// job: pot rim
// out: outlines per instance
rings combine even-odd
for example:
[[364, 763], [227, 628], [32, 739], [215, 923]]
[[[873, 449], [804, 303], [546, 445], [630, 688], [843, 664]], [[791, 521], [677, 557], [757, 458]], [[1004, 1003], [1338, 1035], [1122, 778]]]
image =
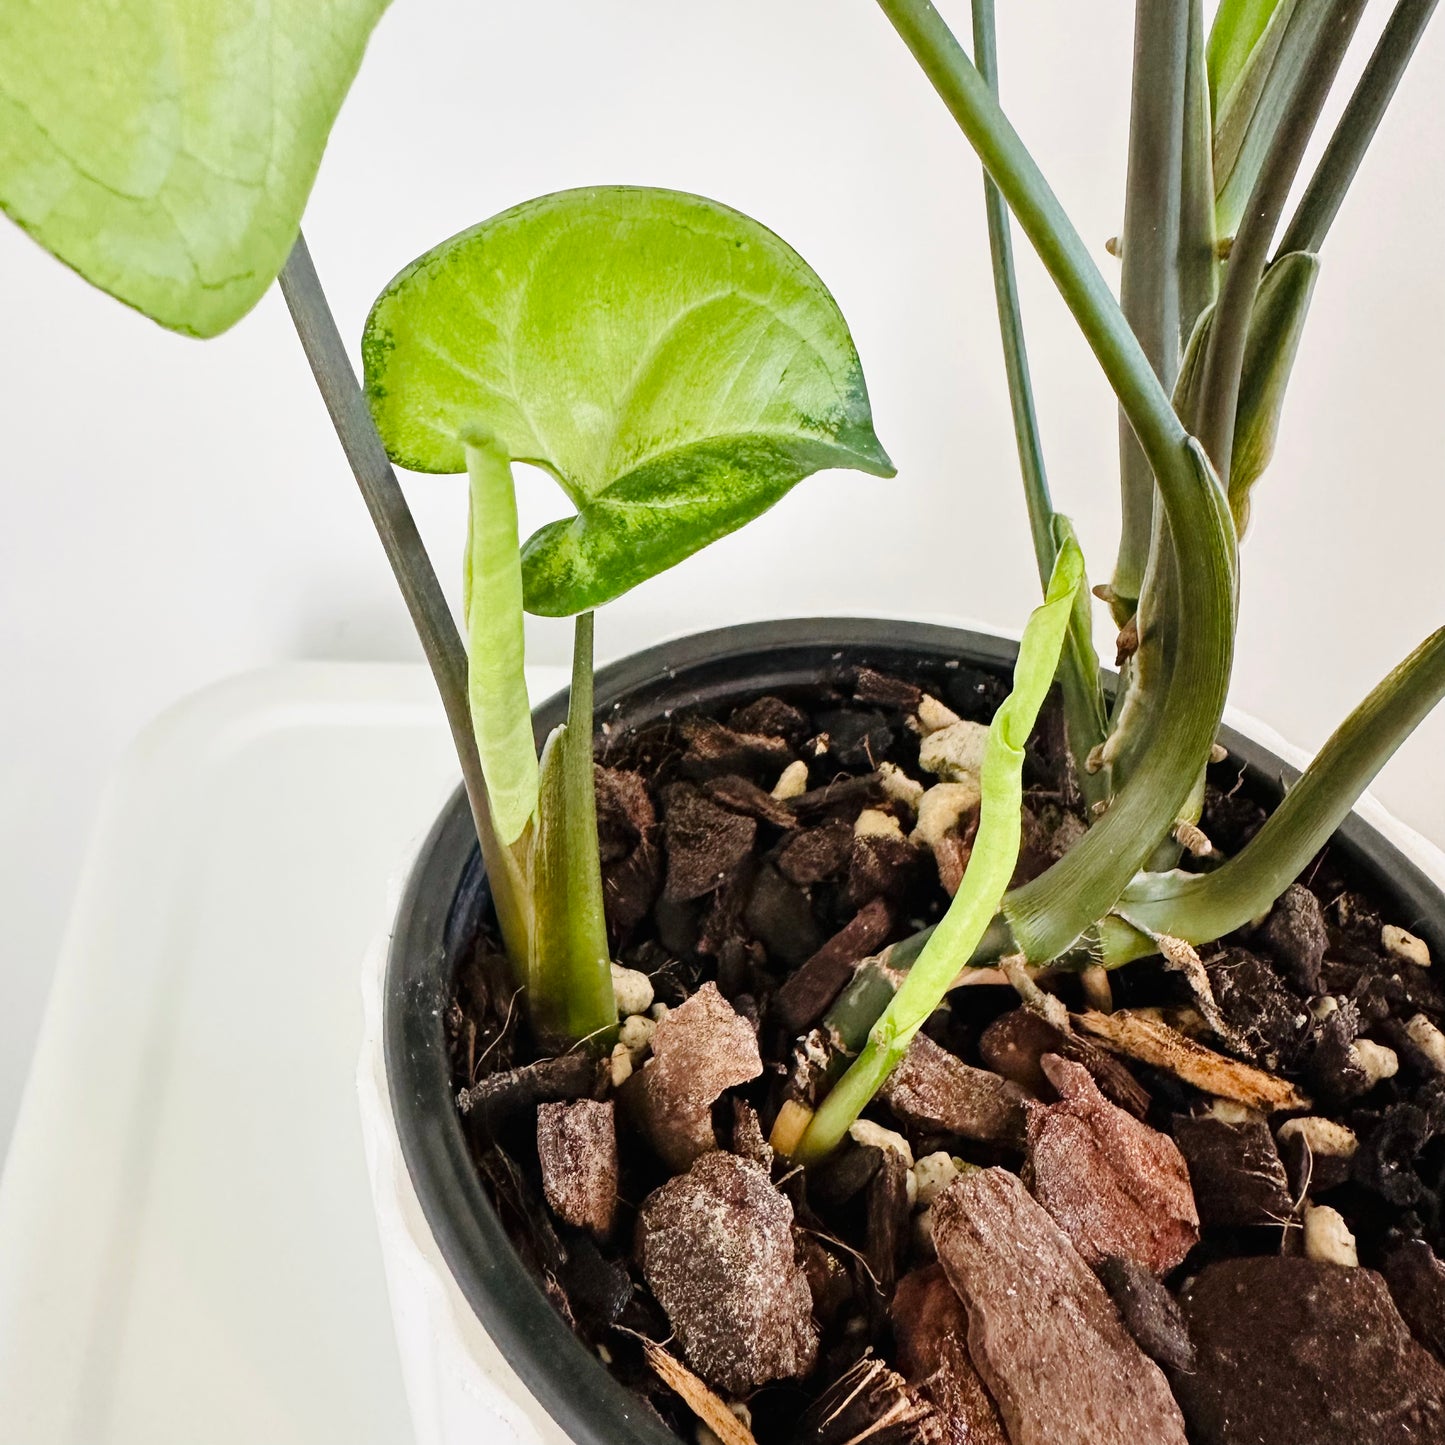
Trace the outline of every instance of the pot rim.
[[[392, 1113], [403, 1157], [429, 1228], [462, 1294], [527, 1390], [575, 1445], [676, 1445], [677, 1437], [587, 1349], [558, 1313], [521, 1259], [483, 1187], [455, 1103], [443, 1025], [456, 958], [486, 901], [486, 885], [464, 792], [458, 788], [426, 838], [406, 883], [387, 954], [383, 1006], [383, 1053]], [[635, 653], [597, 671], [595, 725], [604, 732], [681, 710], [710, 706], [745, 688], [756, 695], [801, 685], [894, 651], [933, 665], [1010, 669], [1017, 652], [1016, 639], [947, 625], [871, 618], [815, 618], [741, 624], [688, 635]], [[1437, 957], [1445, 957], [1445, 896], [1417, 865], [1358, 813], [1351, 812], [1330, 843], [1396, 903]], [[1296, 781], [1300, 771], [1245, 734], [1224, 725], [1219, 737], [1256, 789], [1278, 796]], [[532, 714], [539, 741], [566, 717], [565, 689], [543, 702]]]

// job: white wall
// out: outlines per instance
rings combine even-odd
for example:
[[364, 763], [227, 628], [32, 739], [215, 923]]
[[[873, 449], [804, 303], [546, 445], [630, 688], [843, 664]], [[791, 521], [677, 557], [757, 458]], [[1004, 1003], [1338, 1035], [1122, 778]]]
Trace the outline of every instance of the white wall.
[[[602, 652], [615, 655], [673, 632], [760, 616], [839, 612], [933, 614], [1018, 626], [1036, 595], [999, 360], [976, 164], [879, 11], [866, 0], [564, 0], [513, 7], [467, 0], [395, 0], [338, 126], [305, 226], [346, 335], [355, 341], [371, 297], [405, 261], [447, 235], [534, 193], [602, 180], [660, 184], [708, 193], [758, 216], [798, 247], [835, 291], [854, 329], [897, 480], [883, 483], [843, 473], [812, 478], [756, 525], [607, 609], [598, 629]], [[0, 439], [4, 452], [0, 571], [0, 1141], [3, 1147], [99, 787], [125, 741], [172, 700], [226, 673], [292, 657], [413, 657], [405, 617], [275, 294], [229, 336], [205, 345], [171, 336], [91, 291], [12, 228], [0, 224]], [[1312, 747], [1387, 668], [1445, 616], [1438, 557], [1445, 507], [1439, 445], [1445, 248], [1445, 21], [1432, 31], [1331, 240], [1276, 464], [1259, 494], [1245, 556], [1243, 627], [1233, 700]], [[1121, 226], [1131, 5], [1037, 0], [1000, 6], [1005, 102], [1106, 270], [1103, 242]], [[1021, 264], [1042, 418], [1057, 501], [1077, 519], [1096, 577], [1108, 576], [1115, 537], [1115, 414], [1093, 363], [1031, 256]], [[1445, 836], [1445, 715], [1429, 721], [1377, 788], [1408, 822]], [[408, 489], [444, 576], [455, 580], [464, 510], [458, 479], [414, 478]], [[524, 500], [524, 526], [559, 511], [548, 482]], [[539, 661], [562, 656], [555, 624], [535, 634]], [[1389, 8], [1377, 0], [1363, 26], [1373, 36]], [[967, 7], [951, 0], [943, 11], [962, 30]]]

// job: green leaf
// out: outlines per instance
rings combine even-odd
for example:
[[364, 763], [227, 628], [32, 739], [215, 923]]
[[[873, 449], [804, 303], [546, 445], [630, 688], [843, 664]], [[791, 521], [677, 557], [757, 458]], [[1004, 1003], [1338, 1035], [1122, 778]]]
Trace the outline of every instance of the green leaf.
[[470, 424], [492, 431], [516, 459], [551, 471], [577, 508], [577, 519], [545, 530], [526, 549], [528, 607], [556, 614], [593, 608], [764, 511], [803, 476], [826, 467], [850, 467], [884, 477], [894, 472], [875, 435], [862, 372], [846, 323], [822, 282], [793, 250], [760, 224], [714, 201], [662, 189], [600, 187], [553, 194], [523, 204], [449, 240], [412, 263], [381, 294], [368, 321], [363, 346], [367, 390], [379, 428], [394, 461], [415, 471], [452, 472], [464, 465], [459, 435]]
[[1206, 51], [1210, 101], [1216, 111], [1221, 100], [1233, 89], [1281, 0], [1221, 0], [1210, 29]]
[[293, 244], [328, 134], [387, 0], [278, 0], [264, 5], [251, 0], [9, 0], [0, 7], [0, 207], [38, 242], [98, 287], [172, 329], [203, 337], [224, 331], [253, 306], [280, 270]]
[[980, 777], [980, 816], [972, 852], [958, 891], [870, 1033], [866, 1047], [823, 1102], [802, 1140], [796, 1158], [803, 1163], [818, 1161], [833, 1150], [904, 1055], [917, 1032], [936, 1009], [985, 934], [1016, 867], [1021, 843], [1022, 775], [1028, 741], [1057, 672], [1073, 614], [1075, 599], [1084, 581], [1084, 560], [1076, 540], [1064, 535], [1043, 603], [1029, 617], [1020, 643], [1011, 692], [998, 709], [989, 727]]
[[1228, 490], [1231, 507], [1239, 534], [1243, 535], [1248, 521], [1250, 490], [1269, 464], [1274, 451], [1287, 387], [1303, 331], [1319, 268], [1319, 258], [1311, 253], [1293, 252], [1279, 258], [1269, 267], [1256, 296], [1248, 328]]
[[463, 608], [468, 640], [468, 684], [471, 713], [494, 827], [502, 842], [509, 846], [518, 840], [538, 809], [538, 765], [524, 671], [524, 621], [516, 504], [508, 456], [494, 438], [475, 430], [464, 438], [470, 486], [468, 544], [465, 556]]

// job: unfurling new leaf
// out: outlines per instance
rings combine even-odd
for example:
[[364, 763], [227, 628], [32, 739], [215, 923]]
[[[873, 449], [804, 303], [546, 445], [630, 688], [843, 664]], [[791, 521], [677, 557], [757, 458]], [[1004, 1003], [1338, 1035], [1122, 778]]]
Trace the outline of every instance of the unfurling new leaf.
[[393, 460], [416, 471], [448, 472], [462, 469], [461, 429], [476, 424], [495, 434], [513, 460], [535, 463], [554, 475], [578, 511], [574, 518], [545, 527], [527, 543], [523, 562], [527, 607], [552, 616], [592, 609], [759, 515], [805, 475], [841, 466], [889, 477], [894, 469], [876, 438], [859, 359], [842, 316], [823, 283], [791, 248], [760, 224], [709, 199], [663, 190], [605, 186], [560, 193], [525, 203], [447, 241], [409, 266], [385, 289], [369, 317], [364, 343], [366, 383], [374, 414]]

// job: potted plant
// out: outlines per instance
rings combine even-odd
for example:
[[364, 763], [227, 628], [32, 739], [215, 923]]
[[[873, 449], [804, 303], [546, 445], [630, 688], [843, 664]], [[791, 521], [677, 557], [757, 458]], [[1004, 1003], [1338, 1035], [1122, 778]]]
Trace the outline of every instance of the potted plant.
[[[466, 791], [425, 845], [399, 914], [386, 982], [386, 1057], [396, 1128], [430, 1230], [459, 1286], [531, 1394], [578, 1445], [704, 1426], [723, 1439], [1082, 1441], [1445, 1439], [1445, 1267], [1440, 1264], [1445, 998], [1428, 969], [1445, 941], [1440, 893], [1349, 809], [1445, 687], [1445, 633], [1435, 633], [1381, 683], [1288, 788], [1273, 757], [1221, 727], [1237, 620], [1238, 540], [1269, 457], [1329, 229], [1434, 4], [1400, 0], [1293, 215], [1284, 211], [1364, 0], [1223, 0], [1206, 34], [1201, 3], [1139, 7], [1119, 303], [997, 103], [990, 0], [974, 0], [972, 60], [927, 0], [879, 1], [981, 160], [1019, 459], [1044, 598], [1015, 647], [948, 630], [813, 622], [691, 638], [592, 676], [592, 609], [749, 519], [814, 470], [843, 465], [887, 476], [856, 354], [833, 299], [800, 257], [758, 223], [699, 196], [608, 186], [529, 201], [427, 252], [383, 290], [368, 323], [359, 388], [299, 238], [280, 272], [283, 292], [432, 664], [456, 742]], [[0, 169], [0, 204], [78, 270], [168, 325], [205, 334], [229, 323], [281, 267], [322, 142], [377, 6], [345, 13], [351, 43], [297, 29], [292, 52], [325, 56], [287, 95], [297, 144], [244, 209], [205, 167], [173, 205], [136, 206], [106, 167], [143, 167], [148, 133], [126, 94], [46, 96], [67, 127], [27, 131]], [[1122, 537], [1105, 600], [1119, 629], [1117, 680], [1099, 669], [1082, 553], [1046, 486], [1010, 250], [1010, 211], [1041, 256], [1120, 401]], [[391, 463], [469, 476], [463, 644], [391, 471]], [[570, 695], [531, 713], [520, 670], [522, 609], [578, 617]], [[510, 467], [521, 460], [550, 469], [578, 510], [519, 546]], [[195, 54], [234, 39], [234, 19], [220, 9], [192, 23]], [[126, 45], [165, 41], [145, 11], [120, 24]], [[244, 139], [253, 97], [241, 88], [219, 115]]]

